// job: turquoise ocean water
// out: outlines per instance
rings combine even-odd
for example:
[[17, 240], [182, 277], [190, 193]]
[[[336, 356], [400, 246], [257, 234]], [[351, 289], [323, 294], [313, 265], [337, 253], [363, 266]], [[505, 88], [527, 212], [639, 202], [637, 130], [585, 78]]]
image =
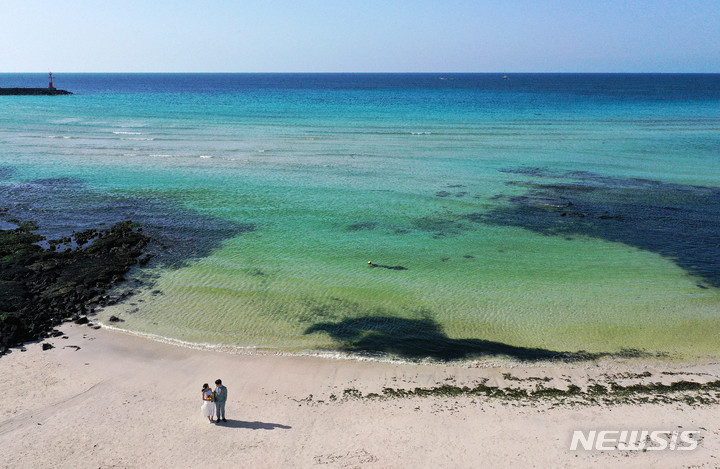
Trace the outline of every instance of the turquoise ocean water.
[[[299, 352], [325, 350], [420, 359], [470, 358], [497, 354], [524, 357], [563, 351], [609, 353], [632, 350], [682, 357], [720, 356], [720, 75], [364, 75], [58, 74], [55, 85], [77, 94], [53, 97], [0, 97], [0, 203], [11, 215], [36, 220], [48, 235], [133, 218], [158, 238], [155, 260], [127, 285], [135, 294], [99, 313], [102, 321], [114, 314], [126, 320], [117, 327], [193, 343]], [[1, 74], [0, 86], [42, 86], [43, 75]]]

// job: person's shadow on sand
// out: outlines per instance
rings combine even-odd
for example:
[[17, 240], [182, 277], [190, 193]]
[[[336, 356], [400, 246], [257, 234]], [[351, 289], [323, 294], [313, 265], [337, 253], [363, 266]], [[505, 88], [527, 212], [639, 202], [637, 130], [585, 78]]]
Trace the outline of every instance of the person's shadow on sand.
[[291, 429], [293, 427], [281, 424], [260, 422], [258, 421], [252, 422], [228, 419], [227, 422], [223, 422], [216, 425], [222, 427], [235, 428], [239, 428], [257, 430]]

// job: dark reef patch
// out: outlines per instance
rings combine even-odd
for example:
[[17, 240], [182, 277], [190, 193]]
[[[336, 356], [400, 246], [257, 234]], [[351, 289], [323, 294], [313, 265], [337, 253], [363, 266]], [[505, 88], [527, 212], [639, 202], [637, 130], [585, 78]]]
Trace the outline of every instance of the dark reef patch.
[[500, 169], [499, 171], [503, 173], [524, 175], [528, 176], [537, 177], [542, 177], [549, 173], [549, 170], [543, 168], [537, 167], [529, 167], [526, 166], [518, 168], [510, 168]]
[[377, 227], [378, 223], [377, 222], [373, 222], [367, 221], [369, 222], [360, 222], [349, 225], [346, 227], [346, 231], [372, 231]]
[[0, 166], [0, 180], [4, 180], [8, 179], [13, 175], [15, 171], [13, 167], [7, 166]]
[[485, 213], [465, 214], [467, 220], [494, 225], [521, 227], [541, 234], [566, 237], [573, 235], [582, 235], [622, 243], [666, 257], [691, 274], [701, 277], [710, 285], [720, 288], [720, 189], [700, 186], [676, 184], [644, 179], [609, 177], [583, 171], [556, 173], [540, 168], [522, 168], [502, 171], [507, 173], [531, 176], [533, 181], [513, 181], [509, 184], [528, 188], [525, 194], [508, 198], [509, 203]]
[[[376, 356], [389, 355], [414, 360], [429, 358], [444, 361], [497, 356], [504, 356], [526, 361], [551, 360], [571, 360], [594, 359], [611, 354], [592, 354], [581, 352], [560, 352], [537, 348], [518, 347], [497, 342], [477, 339], [453, 339], [448, 337], [437, 322], [429, 318], [411, 319], [388, 316], [366, 316], [355, 318], [347, 318], [337, 322], [322, 322], [314, 324], [305, 330], [305, 334], [324, 332], [340, 343], [340, 350], [351, 353]], [[641, 356], [642, 352], [628, 351], [617, 355], [628, 356]]]
[[63, 186], [69, 186], [71, 185], [80, 186], [84, 184], [83, 180], [78, 178], [68, 177], [59, 177], [55, 178], [46, 178], [36, 179], [29, 182], [33, 184], [43, 185], [55, 188], [60, 188]]
[[26, 182], [7, 182], [0, 185], [0, 206], [6, 213], [0, 213], [7, 222], [11, 219], [33, 220], [40, 226], [38, 233], [50, 239], [58, 239], [66, 236], [70, 233], [105, 228], [124, 220], [132, 220], [142, 226], [144, 232], [152, 241], [147, 248], [146, 264], [151, 258], [154, 265], [177, 268], [186, 265], [187, 261], [204, 257], [218, 248], [223, 240], [254, 230], [255, 226], [250, 223], [238, 223], [203, 214], [184, 206], [177, 200], [162, 196], [132, 195], [120, 193], [99, 193], [88, 188], [82, 180], [75, 178], [47, 178]]
[[457, 220], [457, 216], [445, 213], [440, 213], [414, 219], [411, 222], [413, 228], [417, 230], [432, 233], [433, 237], [438, 238], [449, 236], [455, 236], [461, 234], [464, 229], [463, 224]]
[[[461, 191], [453, 194], [453, 193], [443, 190], [442, 190], [435, 193], [435, 196], [441, 198], [445, 198], [450, 196], [454, 196], [458, 198], [464, 197], [469, 192], [465, 191]], [[446, 186], [449, 187], [465, 187], [463, 186]]]

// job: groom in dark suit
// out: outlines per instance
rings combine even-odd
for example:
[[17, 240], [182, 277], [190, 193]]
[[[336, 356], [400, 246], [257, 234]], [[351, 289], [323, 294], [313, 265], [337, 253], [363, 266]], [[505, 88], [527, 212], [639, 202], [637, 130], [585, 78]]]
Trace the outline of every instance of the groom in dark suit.
[[225, 405], [227, 398], [227, 389], [222, 383], [221, 379], [215, 380], [216, 388], [214, 391], [214, 400], [216, 408], [217, 421], [218, 423], [222, 420], [223, 422], [227, 422], [225, 415]]

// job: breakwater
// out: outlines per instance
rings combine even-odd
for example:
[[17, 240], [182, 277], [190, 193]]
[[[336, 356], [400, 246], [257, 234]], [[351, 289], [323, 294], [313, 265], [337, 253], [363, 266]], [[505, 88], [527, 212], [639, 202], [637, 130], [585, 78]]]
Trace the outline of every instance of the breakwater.
[[35, 96], [42, 95], [70, 95], [74, 93], [64, 90], [53, 88], [0, 88], [0, 95], [4, 96], [9, 95], [15, 96], [16, 95], [31, 95]]

